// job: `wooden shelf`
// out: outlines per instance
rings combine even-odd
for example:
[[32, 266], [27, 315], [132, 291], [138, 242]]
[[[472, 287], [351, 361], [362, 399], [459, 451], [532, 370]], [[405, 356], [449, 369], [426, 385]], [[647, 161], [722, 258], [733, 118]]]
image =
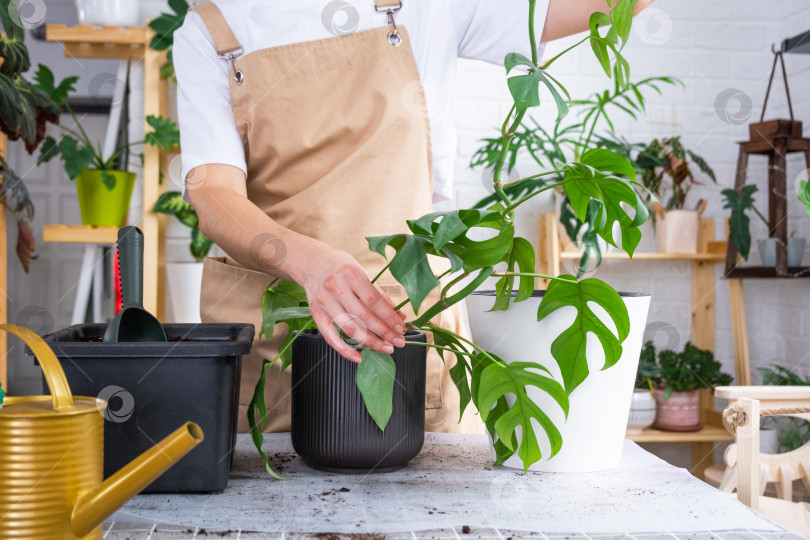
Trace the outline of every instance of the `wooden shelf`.
[[94, 227], [82, 225], [68, 225], [46, 224], [43, 229], [44, 242], [63, 243], [104, 244], [115, 244], [117, 240], [118, 227]]
[[[696, 254], [646, 252], [636, 253], [631, 259], [625, 252], [610, 252], [602, 254], [602, 260], [684, 260], [720, 263], [725, 261], [725, 253], [694, 253]], [[579, 252], [562, 252], [560, 255], [561, 259], [579, 259], [583, 254]]]
[[739, 267], [735, 268], [725, 276], [728, 279], [783, 279], [810, 278], [810, 267], [787, 267], [788, 275], [778, 275], [775, 267], [767, 267], [747, 266], [745, 267]]
[[690, 443], [699, 442], [733, 441], [734, 437], [723, 426], [706, 425], [701, 430], [690, 432], [682, 432], [666, 431], [653, 428], [647, 428], [638, 433], [627, 433], [626, 438], [635, 442], [642, 442], [646, 443], [655, 442], [663, 442], [667, 443], [686, 442]]
[[46, 37], [48, 42], [58, 42], [64, 44], [64, 53], [66, 57], [115, 59], [134, 60], [143, 60], [145, 55], [147, 40], [147, 29], [143, 27], [128, 27], [79, 25], [70, 27], [60, 24], [48, 24], [46, 30]]

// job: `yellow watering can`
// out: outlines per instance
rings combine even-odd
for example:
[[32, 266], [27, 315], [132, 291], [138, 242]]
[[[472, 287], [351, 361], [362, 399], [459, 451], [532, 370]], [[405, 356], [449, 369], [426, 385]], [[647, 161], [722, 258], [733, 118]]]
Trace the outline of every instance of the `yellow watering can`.
[[61, 365], [47, 344], [29, 329], [13, 325], [0, 325], [0, 329], [18, 337], [28, 345], [38, 359], [52, 396], [6, 397], [0, 410], [0, 539], [102, 539], [102, 522], [130, 498], [137, 494], [203, 440], [203, 432], [197, 424], [188, 422], [103, 482], [103, 439], [104, 419], [101, 413], [108, 406], [104, 400], [81, 396], [72, 396]]

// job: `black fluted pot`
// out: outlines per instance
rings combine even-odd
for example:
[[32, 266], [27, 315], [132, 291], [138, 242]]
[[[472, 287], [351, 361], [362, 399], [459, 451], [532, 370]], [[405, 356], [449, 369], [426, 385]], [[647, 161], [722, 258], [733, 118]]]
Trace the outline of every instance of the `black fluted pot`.
[[[292, 443], [296, 452], [313, 468], [329, 472], [356, 474], [389, 472], [403, 468], [420, 452], [424, 441], [426, 362], [427, 348], [410, 344], [396, 349], [392, 356], [396, 366], [392, 416], [383, 434], [366, 409], [361, 394], [356, 385], [357, 364], [346, 360], [327, 344], [318, 331], [311, 330], [303, 333], [293, 344], [292, 379]], [[426, 342], [425, 333], [407, 332], [406, 341]]]

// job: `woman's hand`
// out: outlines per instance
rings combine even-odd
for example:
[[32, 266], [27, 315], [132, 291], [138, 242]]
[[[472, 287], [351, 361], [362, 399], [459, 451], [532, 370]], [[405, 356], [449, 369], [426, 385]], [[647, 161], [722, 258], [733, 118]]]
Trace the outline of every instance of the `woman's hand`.
[[361, 354], [342, 340], [335, 328], [335, 324], [347, 335], [367, 347], [382, 353], [392, 353], [395, 347], [404, 347], [405, 315], [396, 311], [390, 298], [373, 285], [363, 268], [347, 253], [327, 247], [318, 250], [308, 258], [308, 263], [294, 273], [294, 278], [306, 291], [311, 313], [326, 342], [345, 358], [354, 362], [361, 362]]

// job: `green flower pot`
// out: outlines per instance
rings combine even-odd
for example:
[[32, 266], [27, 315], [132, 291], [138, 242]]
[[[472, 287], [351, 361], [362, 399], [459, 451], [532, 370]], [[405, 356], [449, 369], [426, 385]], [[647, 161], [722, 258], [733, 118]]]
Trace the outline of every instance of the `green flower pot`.
[[102, 172], [98, 170], [84, 170], [76, 179], [79, 204], [83, 224], [100, 227], [115, 227], [120, 228], [126, 225], [130, 201], [136, 177], [134, 173], [122, 171], [108, 171], [115, 179], [115, 185], [109, 190], [102, 180]]

